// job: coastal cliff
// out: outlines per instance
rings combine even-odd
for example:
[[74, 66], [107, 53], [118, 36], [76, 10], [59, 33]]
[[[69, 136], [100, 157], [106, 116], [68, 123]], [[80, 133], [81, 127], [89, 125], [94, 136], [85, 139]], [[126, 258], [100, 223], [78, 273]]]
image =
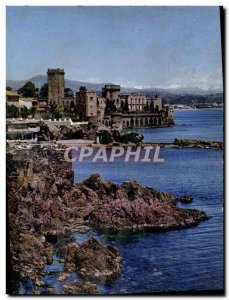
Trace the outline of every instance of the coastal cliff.
[[[69, 232], [84, 232], [92, 230], [115, 232], [124, 231], [153, 231], [179, 229], [197, 225], [208, 218], [205, 213], [194, 209], [185, 209], [177, 207], [176, 203], [179, 199], [169, 193], [159, 192], [151, 188], [143, 187], [135, 181], [127, 181], [120, 185], [101, 180], [99, 174], [93, 174], [86, 181], [75, 183], [71, 164], [64, 160], [64, 147], [58, 148], [36, 146], [30, 149], [21, 149], [7, 154], [7, 188], [8, 218], [10, 245], [11, 273], [13, 277], [30, 279], [34, 284], [34, 294], [38, 292], [38, 287], [43, 285], [40, 275], [46, 264], [51, 263], [53, 258], [53, 246], [52, 241]], [[66, 248], [62, 248], [62, 254], [65, 265], [73, 260], [72, 270], [87, 281], [80, 285], [65, 285], [62, 293], [89, 293], [96, 290], [95, 286], [87, 280], [98, 282], [97, 279], [105, 281], [113, 280], [121, 275], [121, 257], [117, 248], [103, 245], [94, 238], [81, 245], [76, 244], [71, 248], [70, 243], [66, 241]], [[98, 253], [102, 256], [100, 260], [94, 260]], [[78, 264], [74, 264], [77, 257]]]

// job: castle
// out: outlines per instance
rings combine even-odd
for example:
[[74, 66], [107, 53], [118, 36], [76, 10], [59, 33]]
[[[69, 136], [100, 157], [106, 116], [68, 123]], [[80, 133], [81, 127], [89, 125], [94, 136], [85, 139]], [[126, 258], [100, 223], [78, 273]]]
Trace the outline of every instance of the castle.
[[98, 125], [110, 126], [114, 123], [122, 127], [152, 127], [173, 125], [173, 110], [169, 107], [163, 107], [161, 97], [156, 96], [151, 99], [147, 99], [145, 95], [136, 94], [121, 94], [121, 89], [120, 85], [111, 84], [105, 85], [102, 91], [102, 96], [97, 95], [97, 93], [89, 91], [84, 87], [80, 87], [79, 91], [75, 93], [73, 97], [65, 97], [64, 90], [65, 88], [64, 69], [48, 69], [47, 73], [48, 77], [48, 94], [47, 105], [49, 106], [53, 104], [66, 110], [70, 111], [71, 115], [78, 121], [88, 120]]

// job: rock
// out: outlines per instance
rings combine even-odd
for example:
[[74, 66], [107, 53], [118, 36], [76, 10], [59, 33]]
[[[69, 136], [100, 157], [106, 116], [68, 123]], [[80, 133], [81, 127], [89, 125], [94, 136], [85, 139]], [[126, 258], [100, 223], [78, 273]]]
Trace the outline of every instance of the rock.
[[93, 190], [97, 190], [101, 185], [100, 174], [96, 173], [95, 173], [91, 175], [88, 179], [84, 180], [84, 184], [89, 188]]
[[116, 278], [121, 275], [122, 267], [122, 259], [117, 249], [109, 245], [105, 247], [103, 244], [93, 237], [79, 245], [75, 243], [71, 243], [66, 245], [61, 248], [61, 255], [65, 260], [65, 269], [67, 263], [74, 267], [78, 275], [83, 278], [89, 280], [96, 281], [110, 281]]
[[43, 294], [48, 295], [55, 295], [55, 288], [52, 288], [50, 287], [45, 289], [45, 293]]
[[74, 139], [82, 139], [84, 138], [85, 130], [81, 129], [83, 128], [79, 128], [72, 126], [68, 125], [62, 125], [60, 128], [60, 134], [59, 139], [65, 140]]
[[123, 143], [136, 143], [134, 144], [142, 142], [143, 138], [144, 140], [144, 135], [138, 132], [130, 132], [122, 131], [121, 130], [120, 135], [115, 141]]
[[174, 142], [174, 146], [175, 145], [179, 147], [195, 148], [206, 149], [214, 148], [217, 149], [223, 149], [223, 142], [219, 142], [207, 141], [201, 140], [183, 139], [179, 139], [175, 138]]
[[35, 283], [35, 285], [40, 286], [41, 286], [45, 285], [44, 281], [39, 278], [36, 278]]
[[135, 181], [124, 182], [122, 186], [117, 186], [115, 195], [112, 198], [112, 200], [108, 198], [101, 204], [97, 210], [93, 211], [90, 217], [90, 221], [94, 226], [103, 230], [109, 230], [115, 232], [124, 230], [139, 231], [156, 231], [183, 228], [196, 225], [200, 222], [208, 219], [205, 213], [197, 210], [179, 208], [174, 203], [175, 198], [171, 194], [167, 193], [158, 192], [150, 188], [144, 188]]
[[17, 239], [13, 241], [11, 249], [12, 254], [12, 259], [11, 264], [14, 272], [19, 273], [23, 277], [30, 279], [35, 280], [37, 285], [42, 285], [42, 281], [38, 277], [40, 271], [44, 268], [46, 264], [52, 262], [52, 247], [49, 245], [43, 242], [31, 234], [20, 233]]
[[187, 203], [187, 204], [192, 202], [193, 201], [193, 197], [189, 195], [183, 195], [185, 196], [177, 197], [176, 196], [175, 201], [178, 202]]
[[60, 250], [60, 255], [63, 260], [64, 258], [64, 267], [66, 271], [71, 272], [75, 270], [75, 266], [76, 254], [79, 247], [79, 245], [75, 243], [70, 243], [68, 244], [63, 246]]
[[38, 286], [34, 285], [33, 287], [32, 285], [32, 290], [34, 295], [41, 295], [41, 291], [39, 290]]
[[[143, 187], [135, 181], [127, 181], [120, 185], [101, 180], [99, 174], [94, 174], [82, 182], [74, 183], [74, 176], [71, 163], [66, 162], [63, 157], [64, 149], [57, 149], [53, 146], [43, 147], [35, 146], [30, 148], [25, 147], [7, 155], [7, 192], [12, 274], [17, 276], [20, 280], [24, 278], [35, 281], [40, 275], [45, 265], [52, 262], [53, 247], [49, 244], [58, 244], [58, 236], [74, 231], [83, 232], [92, 228], [117, 232], [125, 230], [138, 231], [151, 231], [180, 229], [197, 225], [208, 218], [204, 212], [198, 210], [180, 208], [176, 206], [177, 199], [169, 193], [159, 192], [151, 188]], [[110, 246], [105, 246], [96, 240], [92, 240], [79, 245], [75, 243], [71, 243], [61, 250], [66, 272], [75, 271], [82, 277], [97, 281], [110, 281], [121, 274], [121, 258], [119, 252]], [[186, 196], [185, 201], [189, 201]]]
[[99, 130], [97, 133], [98, 138], [99, 136], [99, 142], [102, 144], [109, 144], [113, 142], [120, 143], [139, 143], [143, 141], [144, 135], [138, 132], [130, 132], [122, 130], [116, 129], [111, 129], [113, 130], [106, 129], [108, 130]]
[[98, 294], [98, 290], [96, 284], [95, 284], [88, 282], [74, 282], [72, 283], [68, 283], [63, 286], [63, 288], [64, 294], [73, 295], [79, 294], [86, 295], [93, 295]]
[[102, 144], [108, 144], [113, 142], [114, 140], [112, 136], [112, 133], [107, 129], [108, 130], [102, 129], [104, 130], [100, 130], [96, 133], [96, 137], [99, 137], [99, 143]]
[[61, 281], [63, 281], [69, 278], [71, 275], [70, 273], [62, 272], [59, 274], [58, 280]]
[[89, 226], [79, 225], [74, 225], [76, 226], [72, 226], [70, 229], [71, 232], [80, 233], [86, 233], [92, 230], [93, 229]]
[[89, 279], [93, 281], [110, 281], [120, 276], [122, 271], [122, 259], [117, 249], [111, 246], [105, 246], [96, 239], [93, 237], [81, 244], [76, 254], [76, 266], [77, 274], [81, 277], [85, 279]]
[[65, 261], [64, 266], [65, 271], [71, 272], [75, 271], [75, 261], [74, 263], [72, 262], [66, 262]]

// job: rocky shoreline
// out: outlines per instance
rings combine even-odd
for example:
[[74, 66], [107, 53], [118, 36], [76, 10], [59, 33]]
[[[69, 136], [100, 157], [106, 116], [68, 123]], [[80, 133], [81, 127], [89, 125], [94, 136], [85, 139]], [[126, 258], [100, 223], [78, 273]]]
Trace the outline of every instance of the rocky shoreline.
[[[131, 145], [132, 146], [136, 146], [147, 147], [151, 146], [152, 147], [156, 147], [158, 146], [162, 148], [173, 148], [178, 149], [187, 148], [208, 149], [214, 149], [223, 150], [224, 146], [223, 142], [213, 141], [196, 140], [188, 139], [175, 139], [174, 142], [149, 142], [129, 143], [119, 143], [115, 142], [110, 144], [105, 145], [105, 147], [120, 146], [127, 147]], [[90, 146], [94, 147], [98, 147], [100, 145], [96, 145], [92, 144]]]
[[215, 149], [223, 149], [223, 142], [211, 141], [200, 140], [184, 139], [175, 139], [173, 144], [177, 147], [180, 148], [202, 148], [210, 149], [208, 148]]
[[[195, 140], [189, 139], [175, 139], [174, 142], [142, 142], [144, 141], [138, 142], [127, 142], [129, 143], [121, 142], [112, 142], [104, 144], [96, 144], [92, 142], [94, 141], [80, 140], [61, 140], [54, 143], [58, 145], [69, 146], [75, 146], [79, 147], [86, 146], [90, 147], [97, 148], [102, 146], [106, 148], [111, 148], [114, 146], [121, 146], [125, 148], [129, 147], [130, 146], [135, 147], [139, 146], [144, 147], [156, 147], [158, 146], [162, 148], [171, 148], [180, 149], [184, 148], [203, 149], [210, 149], [223, 150], [224, 148], [224, 142], [214, 141]], [[43, 142], [42, 144], [47, 145], [51, 145], [52, 143]]]
[[42, 134], [40, 135], [38, 140], [41, 142], [47, 142], [49, 137], [51, 141], [57, 141], [63, 144], [68, 144], [70, 140], [71, 142], [77, 144], [77, 139], [85, 140], [90, 139], [93, 141], [89, 144], [94, 147], [102, 145], [106, 147], [109, 147], [113, 145], [121, 145], [125, 147], [129, 145], [154, 146], [159, 146], [163, 148], [189, 148], [212, 149], [223, 149], [223, 142], [215, 141], [202, 140], [186, 139], [179, 139], [175, 138], [173, 142], [144, 142], [144, 135], [137, 131], [122, 130], [114, 125], [110, 128], [106, 127], [102, 127], [98, 128], [95, 126], [89, 124], [88, 126], [84, 126], [81, 128], [76, 128], [68, 126], [63, 126], [60, 128], [55, 130], [51, 130], [46, 126], [41, 130]]
[[[7, 196], [11, 270], [11, 280], [28, 280], [32, 281], [32, 294], [40, 294], [40, 286], [45, 289], [44, 293], [49, 294], [55, 293], [52, 287], [46, 286], [41, 277], [45, 265], [52, 263], [54, 251], [53, 241], [57, 240], [59, 236], [72, 232], [86, 232], [92, 230], [107, 232], [134, 231], [155, 231], [179, 229], [195, 226], [209, 218], [204, 212], [194, 209], [186, 209], [177, 207], [176, 202], [181, 201], [188, 203], [192, 200], [190, 196], [176, 197], [169, 193], [159, 192], [151, 188], [143, 187], [135, 181], [127, 181], [120, 185], [115, 184], [109, 181], [101, 181], [99, 174], [94, 174], [82, 182], [74, 183], [74, 176], [71, 164], [65, 161], [63, 153], [66, 147], [59, 144], [59, 148], [35, 146], [30, 149], [17, 149], [7, 154]], [[104, 245], [94, 238], [92, 238], [82, 244], [73, 243], [68, 241], [58, 249], [65, 268], [66, 272], [73, 271], [83, 280], [64, 284], [62, 294], [98, 294], [96, 283], [114, 280], [122, 273], [122, 259], [118, 249], [109, 245]], [[64, 282], [68, 275], [60, 274], [59, 279]]]

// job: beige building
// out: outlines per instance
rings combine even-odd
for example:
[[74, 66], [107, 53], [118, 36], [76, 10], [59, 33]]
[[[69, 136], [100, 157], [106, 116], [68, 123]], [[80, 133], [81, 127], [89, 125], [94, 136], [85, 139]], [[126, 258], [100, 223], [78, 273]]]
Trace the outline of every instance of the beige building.
[[129, 111], [143, 111], [144, 109], [145, 104], [146, 106], [146, 101], [147, 101], [145, 96], [144, 95], [136, 94], [129, 94], [125, 95], [121, 95], [121, 100], [125, 102], [128, 101], [128, 107]]
[[[97, 115], [97, 94], [94, 92], [86, 92], [85, 98], [86, 110], [86, 117], [96, 117]], [[76, 97], [77, 99], [77, 94]]]
[[120, 98], [120, 92], [121, 88], [120, 85], [108, 84], [110, 85], [105, 85], [103, 89], [102, 90], [102, 94], [103, 98], [105, 98], [111, 100], [118, 100], [116, 99]]
[[6, 104], [9, 105], [13, 105], [20, 109], [24, 107], [28, 107], [26, 108], [28, 109], [32, 108], [32, 103], [34, 99], [35, 98], [22, 98], [18, 93], [14, 91], [10, 91], [6, 90]]
[[[146, 96], [139, 94], [120, 94], [121, 89], [120, 85], [110, 84], [105, 85], [102, 91], [102, 97], [98, 97], [97, 93], [88, 91], [85, 87], [80, 87], [79, 91], [71, 98], [64, 98], [64, 69], [48, 69], [48, 104], [54, 103], [59, 106], [65, 108], [70, 111], [71, 115], [78, 120], [93, 120], [99, 124], [105, 124], [111, 122], [110, 117], [112, 113], [121, 113], [128, 114], [128, 112], [144, 113], [158, 114], [157, 119], [147, 120], [148, 117], [136, 121], [141, 125], [141, 123], [146, 125], [151, 123], [151, 126], [158, 126], [163, 125], [163, 121], [166, 118], [170, 119], [172, 116], [172, 111], [163, 109], [162, 98], [156, 96], [151, 99], [147, 99]], [[128, 104], [128, 110], [125, 108]], [[146, 118], [146, 124], [143, 119]], [[131, 126], [131, 122], [127, 120], [129, 123]]]
[[158, 97], [154, 97], [152, 100], [154, 104], [154, 110], [157, 111], [161, 111], [162, 109], [162, 98]]
[[58, 106], [63, 106], [64, 92], [65, 85], [64, 76], [65, 74], [64, 69], [58, 69], [60, 68], [56, 69], [48, 69], [47, 73], [48, 77], [48, 105], [52, 104], [56, 104]]
[[120, 92], [121, 88], [120, 85], [110, 84], [107, 85], [106, 84], [102, 90], [102, 97], [106, 99], [106, 100], [113, 101], [117, 109], [119, 109], [121, 107]]
[[81, 120], [85, 120], [89, 118], [97, 117], [97, 95], [95, 92], [91, 92], [87, 91], [87, 89], [83, 87], [81, 87], [79, 91], [79, 92], [76, 93], [74, 98], [64, 98], [63, 101], [63, 106], [66, 108], [70, 109], [71, 112], [74, 112], [76, 118]]
[[15, 105], [15, 106], [19, 105], [19, 96], [20, 98], [19, 94], [16, 94], [18, 93], [14, 91], [10, 91], [6, 90], [6, 103], [9, 105]]
[[104, 118], [106, 103], [106, 99], [101, 97], [98, 97], [97, 100], [97, 119], [103, 120], [102, 119]]

